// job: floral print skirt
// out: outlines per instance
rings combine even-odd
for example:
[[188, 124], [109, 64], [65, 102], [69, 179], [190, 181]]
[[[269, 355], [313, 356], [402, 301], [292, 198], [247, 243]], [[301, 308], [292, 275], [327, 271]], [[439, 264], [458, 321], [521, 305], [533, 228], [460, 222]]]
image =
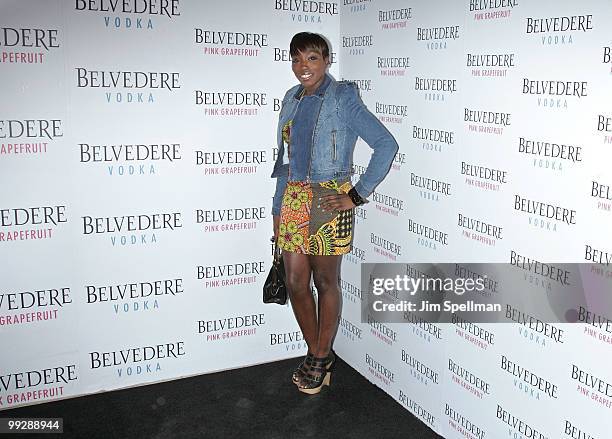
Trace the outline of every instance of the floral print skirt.
[[288, 182], [282, 201], [278, 245], [281, 249], [289, 252], [313, 255], [341, 255], [350, 252], [353, 238], [354, 218], [353, 209], [341, 211], [322, 211], [319, 200], [326, 195], [343, 193], [347, 193], [352, 187], [350, 181], [340, 182], [332, 180], [321, 183]]

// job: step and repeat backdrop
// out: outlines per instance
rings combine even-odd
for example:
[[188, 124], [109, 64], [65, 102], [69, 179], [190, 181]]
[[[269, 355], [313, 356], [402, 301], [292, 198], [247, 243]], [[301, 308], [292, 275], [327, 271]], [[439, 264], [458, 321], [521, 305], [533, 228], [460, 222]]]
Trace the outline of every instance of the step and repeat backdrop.
[[[546, 324], [518, 309], [508, 311], [508, 324], [496, 325], [462, 321], [442, 325], [407, 316], [408, 323], [392, 324], [361, 317], [360, 266], [369, 262], [441, 262], [510, 262], [525, 267], [525, 286], [551, 289], [555, 282], [536, 275], [525, 261], [586, 263], [601, 280], [612, 278], [611, 192], [612, 120], [611, 6], [605, 1], [450, 0], [232, 1], [0, 1], [0, 109], [0, 350], [0, 409], [138, 385], [302, 355], [306, 349], [290, 308], [261, 304], [261, 288], [270, 263], [272, 167], [275, 156], [276, 119], [285, 90], [294, 84], [287, 48], [292, 34], [306, 29], [324, 34], [332, 43], [332, 76], [357, 82], [364, 102], [397, 138], [400, 148], [389, 174], [364, 207], [356, 209], [357, 234], [353, 251], [342, 260], [343, 315], [334, 347], [344, 359], [439, 434], [449, 438], [604, 438], [608, 434], [612, 400], [612, 311], [584, 318], [586, 325]], [[366, 170], [370, 149], [359, 140], [355, 155], [356, 176]], [[493, 281], [485, 294], [496, 297]]]
[[[0, 409], [300, 356], [306, 348], [290, 308], [263, 304], [261, 289], [271, 262], [272, 217], [270, 212], [275, 183], [270, 177], [275, 156], [275, 135], [280, 103], [286, 90], [295, 84], [287, 51], [292, 35], [306, 29], [324, 34], [338, 47], [339, 9], [336, 3], [319, 2], [142, 0], [2, 1], [0, 7], [0, 273]], [[338, 77], [337, 63], [330, 70]]]
[[[343, 262], [344, 309], [336, 348], [352, 365], [438, 433], [447, 438], [485, 439], [609, 438], [612, 403], [612, 310], [600, 307], [584, 310], [578, 318], [588, 324], [556, 324], [521, 307], [502, 304], [507, 324], [487, 324], [455, 318], [451, 324], [432, 324], [407, 311], [404, 324], [385, 323], [368, 314], [362, 324], [361, 303], [368, 289], [359, 284], [361, 262], [404, 262], [409, 275], [415, 263], [498, 263], [513, 264], [525, 274], [515, 288], [545, 293], [555, 290], [559, 281], [541, 276], [534, 263], [580, 263], [607, 292], [611, 291], [612, 225], [611, 207], [612, 111], [612, 66], [610, 57], [612, 5], [607, 1], [450, 0], [444, 1], [344, 0], [341, 9], [341, 76], [358, 82], [363, 100], [396, 137], [401, 147], [387, 179], [380, 185], [365, 207], [357, 209], [357, 228], [354, 252]], [[356, 173], [362, 173], [368, 162], [368, 147], [360, 145], [355, 154]], [[489, 278], [482, 299], [495, 301], [499, 291], [496, 279]], [[484, 272], [461, 272], [455, 274], [476, 279]]]

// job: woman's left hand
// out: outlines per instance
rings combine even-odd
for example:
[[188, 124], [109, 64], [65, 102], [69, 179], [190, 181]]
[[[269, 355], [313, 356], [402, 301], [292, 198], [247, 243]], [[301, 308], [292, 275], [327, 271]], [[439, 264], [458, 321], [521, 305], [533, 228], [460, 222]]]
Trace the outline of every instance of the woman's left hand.
[[352, 201], [348, 194], [336, 194], [332, 195], [328, 195], [320, 198], [319, 203], [321, 207], [324, 211], [339, 211], [351, 209], [355, 207], [355, 205]]

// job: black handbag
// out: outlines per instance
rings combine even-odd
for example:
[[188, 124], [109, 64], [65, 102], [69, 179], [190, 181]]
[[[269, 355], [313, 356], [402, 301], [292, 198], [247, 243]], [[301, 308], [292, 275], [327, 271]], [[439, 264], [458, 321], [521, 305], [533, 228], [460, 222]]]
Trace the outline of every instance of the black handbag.
[[285, 273], [283, 260], [281, 251], [275, 243], [274, 248], [274, 254], [273, 263], [263, 287], [263, 303], [274, 303], [283, 305], [287, 303], [287, 291], [285, 281]]

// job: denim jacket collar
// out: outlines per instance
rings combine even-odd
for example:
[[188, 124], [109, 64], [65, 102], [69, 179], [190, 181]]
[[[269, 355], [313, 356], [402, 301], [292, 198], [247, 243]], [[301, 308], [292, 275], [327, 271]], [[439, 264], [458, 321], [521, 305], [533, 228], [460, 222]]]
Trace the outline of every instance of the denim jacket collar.
[[[326, 73], [323, 81], [321, 84], [313, 94], [312, 96], [317, 96], [321, 98], [323, 98], [324, 95], [327, 89], [331, 82], [331, 77]], [[304, 88], [301, 84], [294, 96], [294, 99], [299, 100], [300, 96], [304, 89]]]

